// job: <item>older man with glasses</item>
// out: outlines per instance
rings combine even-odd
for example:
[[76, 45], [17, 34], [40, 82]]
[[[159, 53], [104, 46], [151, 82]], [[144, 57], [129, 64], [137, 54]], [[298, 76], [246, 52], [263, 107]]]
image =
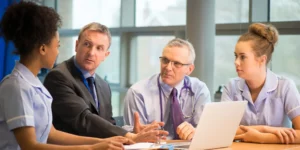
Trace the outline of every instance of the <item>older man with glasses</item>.
[[124, 120], [126, 125], [135, 126], [134, 131], [138, 132], [153, 122], [165, 122], [163, 129], [168, 131], [169, 133], [168, 139], [179, 139], [188, 140], [192, 139], [195, 132], [195, 127], [196, 127], [205, 104], [211, 101], [210, 93], [205, 83], [196, 78], [187, 76], [191, 74], [194, 69], [195, 52], [192, 44], [185, 40], [177, 38], [170, 41], [165, 47], [160, 58], [160, 73], [154, 75], [149, 78], [140, 81], [131, 86], [125, 97], [124, 104]]

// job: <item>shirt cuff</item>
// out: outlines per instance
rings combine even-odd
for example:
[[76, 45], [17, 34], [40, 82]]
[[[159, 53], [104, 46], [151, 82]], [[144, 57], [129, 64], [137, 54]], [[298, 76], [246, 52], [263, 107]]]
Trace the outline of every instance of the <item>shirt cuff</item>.
[[133, 132], [133, 130], [134, 126], [127, 125], [123, 125], [125, 126], [122, 126], [122, 128], [129, 132]]

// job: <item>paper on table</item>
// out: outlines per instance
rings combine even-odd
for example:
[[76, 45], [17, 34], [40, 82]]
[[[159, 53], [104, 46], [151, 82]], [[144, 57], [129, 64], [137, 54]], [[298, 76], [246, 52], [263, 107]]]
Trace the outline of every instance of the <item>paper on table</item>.
[[160, 148], [161, 146], [162, 145], [157, 145], [154, 143], [134, 143], [136, 144], [128, 145], [124, 145], [125, 150], [134, 150], [143, 149], [156, 148]]

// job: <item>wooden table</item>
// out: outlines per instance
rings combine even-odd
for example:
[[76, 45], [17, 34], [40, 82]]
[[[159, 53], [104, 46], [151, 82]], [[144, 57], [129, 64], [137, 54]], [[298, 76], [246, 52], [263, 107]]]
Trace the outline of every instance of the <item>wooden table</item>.
[[[233, 142], [231, 146], [227, 148], [220, 148], [215, 150], [300, 150], [300, 144], [287, 144], [289, 145], [283, 144], [261, 144], [253, 143], [237, 142]], [[167, 141], [167, 143], [180, 142], [186, 142], [188, 141], [176, 140], [169, 140], [171, 141]]]
[[228, 148], [224, 148], [219, 150], [300, 150], [300, 144], [287, 144], [289, 145], [281, 144], [261, 144], [251, 143], [237, 142], [233, 142], [233, 144]]

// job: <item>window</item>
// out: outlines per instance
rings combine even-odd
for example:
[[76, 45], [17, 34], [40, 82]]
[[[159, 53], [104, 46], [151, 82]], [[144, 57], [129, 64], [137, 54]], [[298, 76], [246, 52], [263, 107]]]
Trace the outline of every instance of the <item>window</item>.
[[56, 64], [58, 64], [68, 59], [74, 55], [75, 55], [75, 45], [77, 38], [77, 36], [71, 36], [69, 37], [60, 37], [60, 43], [59, 54], [56, 61]]
[[216, 0], [215, 3], [215, 19], [216, 23], [233, 23], [248, 22], [249, 20], [249, 0]]
[[300, 50], [300, 42], [299, 44], [300, 39], [300, 35], [280, 35], [279, 39], [278, 44], [275, 48], [272, 58], [271, 67], [273, 71], [277, 74], [288, 78], [293, 80], [297, 87], [299, 91], [300, 89], [300, 68], [299, 70], [300, 58], [299, 60], [300, 53], [299, 48]]
[[99, 67], [97, 68], [96, 73], [101, 76], [104, 80], [108, 81], [108, 83], [114, 83], [118, 84], [120, 81], [120, 77], [119, 79], [120, 73], [120, 37], [118, 36], [113, 36], [112, 39], [112, 43], [110, 49], [110, 55], [102, 62], [101, 63]]
[[121, 114], [121, 112], [120, 111], [122, 106], [120, 106], [120, 93], [115, 91], [112, 91], [112, 100], [111, 104], [112, 106], [113, 116], [120, 116]]
[[163, 47], [172, 39], [176, 37], [172, 36], [136, 36], [132, 42], [134, 46], [135, 44], [135, 49], [133, 49], [130, 72], [131, 72], [132, 76], [130, 76], [130, 83], [132, 84], [140, 80], [160, 72], [160, 62], [159, 58], [162, 54]]
[[109, 27], [119, 27], [120, 25], [120, 16], [121, 0], [108, 0], [110, 1], [102, 0], [59, 0], [61, 1], [57, 1], [57, 11], [61, 16], [63, 21], [63, 25], [62, 28], [65, 29], [79, 29], [83, 27], [85, 25], [91, 22], [98, 22], [105, 25]]
[[215, 63], [214, 70], [214, 91], [211, 91], [211, 93], [215, 93], [220, 85], [226, 85], [229, 81], [230, 77], [231, 78], [237, 77], [237, 74], [235, 70], [234, 61], [235, 59], [234, 54], [235, 46], [239, 37], [240, 36], [216, 36], [215, 41]]
[[186, 0], [136, 0], [136, 26], [160, 26], [179, 25], [185, 25], [186, 23]]
[[270, 20], [273, 21], [299, 21], [300, 19], [300, 1], [298, 0], [270, 0]]

